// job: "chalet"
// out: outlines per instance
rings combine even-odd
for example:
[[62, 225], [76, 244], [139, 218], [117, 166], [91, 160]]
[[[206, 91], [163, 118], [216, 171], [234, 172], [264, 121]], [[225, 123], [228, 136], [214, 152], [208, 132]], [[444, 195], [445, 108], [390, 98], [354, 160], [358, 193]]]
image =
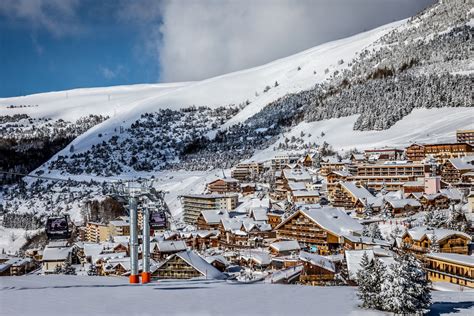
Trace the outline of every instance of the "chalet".
[[185, 242], [181, 240], [175, 241], [171, 240], [169, 241], [163, 240], [165, 241], [150, 242], [150, 256], [155, 260], [159, 261], [173, 254], [184, 251], [188, 248]]
[[0, 276], [20, 276], [25, 274], [34, 270], [36, 266], [31, 258], [25, 258], [11, 257], [5, 261], [0, 264]]
[[210, 194], [206, 195], [202, 194], [192, 194], [190, 195], [185, 195], [181, 196], [181, 201], [183, 206], [184, 216], [184, 221], [189, 224], [195, 224], [199, 216], [203, 210], [231, 210], [237, 208], [238, 198], [238, 194], [230, 194], [226, 195], [218, 194]]
[[336, 251], [340, 248], [344, 247], [344, 235], [359, 234], [362, 230], [362, 225], [356, 220], [347, 215], [344, 211], [338, 208], [327, 207], [321, 208], [301, 208], [296, 212], [279, 224], [275, 229], [277, 234], [277, 238], [289, 240], [296, 240], [304, 248], [311, 248], [318, 251], [321, 255]]
[[213, 266], [218, 270], [222, 272], [224, 272], [230, 265], [230, 263], [224, 256], [220, 255], [215, 255], [211, 256], [208, 256], [204, 258], [207, 262]]
[[222, 219], [219, 228], [220, 233], [219, 238], [219, 243], [220, 247], [229, 249], [250, 248], [254, 248], [262, 245], [264, 239], [274, 237], [274, 233], [270, 225], [266, 223], [254, 221], [252, 218], [233, 218], [229, 219]]
[[474, 257], [460, 254], [448, 253], [432, 253], [425, 256], [425, 268], [427, 271], [428, 279], [433, 282], [449, 282], [455, 284], [474, 288]]
[[326, 177], [330, 173], [334, 171], [340, 171], [345, 169], [347, 164], [351, 163], [350, 162], [349, 160], [339, 160], [335, 157], [329, 157], [327, 158], [322, 160], [321, 164], [320, 173], [322, 176]]
[[263, 207], [256, 207], [258, 208], [254, 208], [250, 209], [250, 217], [256, 222], [263, 223], [267, 223], [268, 221], [268, 217], [267, 213], [268, 213], [267, 209]]
[[271, 226], [272, 230], [281, 223], [282, 219], [284, 215], [284, 211], [281, 211], [273, 209], [267, 213], [268, 221], [268, 222]]
[[224, 279], [224, 275], [218, 270], [195, 252], [193, 251], [184, 251], [174, 254], [169, 257], [161, 264], [158, 267], [152, 274], [152, 278], [163, 279], [189, 279], [193, 278], [216, 279]]
[[424, 209], [445, 209], [449, 207], [449, 200], [447, 196], [441, 193], [438, 193], [434, 194], [423, 194], [419, 199], [419, 201]]
[[319, 191], [313, 190], [300, 190], [296, 191], [291, 191], [289, 194], [289, 198], [290, 202], [295, 203], [314, 204], [319, 203], [320, 198], [320, 194]]
[[207, 184], [207, 190], [211, 193], [223, 194], [228, 193], [236, 193], [240, 192], [240, 187], [239, 180], [234, 179], [230, 178], [225, 178], [223, 179], [217, 179]]
[[230, 218], [229, 213], [227, 210], [203, 210], [197, 219], [196, 224], [198, 230], [202, 230], [217, 229], [220, 223], [221, 219], [226, 218]]
[[403, 193], [407, 194], [410, 193], [419, 192], [423, 193], [425, 189], [425, 185], [423, 181], [408, 181], [403, 184]]
[[249, 195], [255, 193], [257, 188], [255, 183], [243, 183], [239, 186], [241, 187], [241, 192], [244, 196]]
[[458, 158], [452, 158], [448, 160], [442, 165], [441, 169], [441, 173], [442, 181], [449, 184], [459, 186], [470, 186], [474, 181], [471, 181], [471, 177], [469, 176], [474, 170], [474, 156], [468, 156], [470, 157]]
[[289, 240], [285, 241], [280, 241], [272, 243], [269, 247], [270, 249], [271, 254], [275, 256], [281, 256], [288, 255], [292, 253], [297, 253], [301, 250], [299, 243], [295, 240]]
[[181, 238], [185, 241], [187, 246], [193, 249], [198, 249], [202, 250], [207, 249], [213, 247], [219, 247], [219, 234], [220, 234], [219, 230], [194, 230], [196, 231], [183, 232], [180, 234]]
[[346, 182], [350, 177], [351, 179], [352, 175], [349, 171], [343, 170], [336, 170], [338, 171], [333, 171], [328, 174], [327, 177], [327, 190], [330, 195], [333, 191], [337, 183], [342, 182]]
[[420, 161], [424, 159], [429, 156], [431, 156], [436, 159], [438, 163], [443, 163], [447, 160], [453, 158], [459, 158], [472, 155], [474, 154], [474, 145], [466, 143], [443, 143], [439, 144], [413, 144], [406, 148], [406, 156], [408, 160], [415, 161]]
[[265, 268], [271, 264], [272, 260], [269, 252], [262, 250], [247, 249], [239, 252], [239, 265], [254, 268], [261, 268], [259, 269]]
[[336, 273], [336, 266], [332, 261], [325, 257], [315, 254], [302, 251], [299, 255], [299, 259], [303, 264], [303, 270], [300, 275], [299, 282], [306, 285], [316, 285], [329, 284], [335, 281]]
[[363, 213], [369, 206], [375, 211], [379, 210], [381, 206], [381, 200], [375, 197], [366, 189], [362, 187], [358, 187], [355, 182], [339, 182], [334, 188], [332, 192], [329, 197], [334, 207], [342, 207], [346, 209], [351, 210], [356, 209], [359, 213]]
[[439, 248], [439, 252], [446, 253], [469, 254], [469, 244], [472, 239], [468, 234], [457, 231], [445, 229], [430, 229], [426, 227], [417, 227], [417, 228], [409, 230], [402, 235], [402, 248], [418, 255], [424, 254], [430, 252], [431, 248], [434, 246], [433, 243], [437, 243], [437, 247]]
[[316, 164], [317, 154], [311, 154], [309, 153], [307, 154], [298, 161], [305, 167], [312, 167]]
[[55, 273], [58, 266], [61, 266], [67, 263], [72, 263], [72, 247], [66, 246], [52, 247], [48, 245], [44, 248], [42, 259], [42, 269], [43, 273], [48, 274]]
[[[415, 199], [409, 198], [386, 197], [384, 200], [385, 202], [385, 210], [393, 216], [402, 216], [413, 213], [418, 212], [421, 208], [420, 202]], [[410, 194], [416, 194], [415, 192]]]

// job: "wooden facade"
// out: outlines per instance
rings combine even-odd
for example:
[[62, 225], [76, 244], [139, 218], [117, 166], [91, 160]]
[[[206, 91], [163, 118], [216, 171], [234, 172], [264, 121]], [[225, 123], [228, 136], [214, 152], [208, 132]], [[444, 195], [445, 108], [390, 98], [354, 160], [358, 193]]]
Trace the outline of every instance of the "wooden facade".
[[448, 282], [459, 285], [474, 288], [474, 261], [471, 256], [438, 254], [430, 254], [425, 257], [425, 268], [428, 274], [428, 279], [433, 282]]
[[408, 160], [415, 161], [420, 161], [424, 159], [429, 155], [433, 156], [439, 163], [443, 163], [447, 160], [453, 158], [459, 158], [474, 154], [474, 145], [466, 143], [444, 143], [440, 144], [413, 144], [406, 148], [406, 156]]

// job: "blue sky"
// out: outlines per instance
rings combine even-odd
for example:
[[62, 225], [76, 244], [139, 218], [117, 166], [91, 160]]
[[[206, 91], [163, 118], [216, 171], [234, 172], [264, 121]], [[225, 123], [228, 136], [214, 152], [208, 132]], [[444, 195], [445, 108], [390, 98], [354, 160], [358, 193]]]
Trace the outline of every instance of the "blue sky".
[[82, 87], [189, 80], [197, 80], [262, 64], [297, 52], [327, 41], [348, 36], [387, 23], [413, 15], [435, 0], [260, 0], [250, 1], [220, 0], [175, 0], [171, 1], [137, 0], [1, 0], [0, 5], [0, 97], [5, 97]]

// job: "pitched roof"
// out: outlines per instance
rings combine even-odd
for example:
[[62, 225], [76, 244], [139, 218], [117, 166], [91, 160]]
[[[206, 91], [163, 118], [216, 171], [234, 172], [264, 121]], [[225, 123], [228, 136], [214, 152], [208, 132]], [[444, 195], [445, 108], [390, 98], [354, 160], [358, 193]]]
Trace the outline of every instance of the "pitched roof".
[[45, 261], [60, 261], [67, 260], [72, 251], [72, 247], [46, 247], [43, 252], [42, 260]]
[[203, 217], [207, 224], [219, 224], [219, 223], [222, 218], [229, 218], [229, 213], [225, 210], [202, 210], [201, 213]]
[[163, 253], [170, 252], [174, 252], [183, 251], [187, 249], [186, 243], [182, 240], [175, 240], [177, 241], [171, 240], [162, 240], [164, 241], [160, 241], [154, 242], [150, 244], [150, 248], [153, 249], [156, 247], [159, 252], [165, 252]]
[[312, 178], [308, 171], [304, 169], [284, 169], [283, 172], [285, 178], [289, 181], [291, 180], [295, 182], [304, 182], [302, 181], [311, 182]]
[[287, 241], [281, 241], [270, 244], [270, 247], [274, 249], [279, 252], [286, 251], [299, 250], [301, 249], [299, 243], [295, 240], [289, 240]]
[[320, 267], [324, 269], [335, 273], [336, 269], [334, 263], [330, 260], [329, 259], [324, 257], [317, 254], [314, 254], [303, 251], [301, 251], [299, 255], [300, 260], [307, 262], [308, 262], [313, 265]]
[[432, 229], [425, 226], [421, 226], [408, 230], [407, 233], [414, 240], [421, 240], [425, 235], [431, 242], [435, 234], [438, 242], [454, 235], [459, 235], [465, 237], [470, 240], [472, 240], [471, 236], [463, 232], [454, 230], [446, 229]]
[[209, 279], [222, 279], [225, 277], [222, 273], [200, 256], [194, 251], [189, 250], [181, 252], [175, 254], [194, 268], [204, 276]]
[[474, 170], [474, 156], [466, 156], [468, 157], [457, 158], [453, 158], [449, 159], [449, 160], [454, 167], [459, 170]]
[[295, 216], [298, 214], [302, 214], [310, 219], [321, 227], [338, 236], [350, 235], [354, 232], [361, 232], [363, 229], [362, 225], [356, 220], [350, 217], [346, 212], [341, 209], [332, 207], [312, 208], [304, 208], [304, 207], [296, 212], [281, 223], [275, 228], [277, 229], [293, 218]]

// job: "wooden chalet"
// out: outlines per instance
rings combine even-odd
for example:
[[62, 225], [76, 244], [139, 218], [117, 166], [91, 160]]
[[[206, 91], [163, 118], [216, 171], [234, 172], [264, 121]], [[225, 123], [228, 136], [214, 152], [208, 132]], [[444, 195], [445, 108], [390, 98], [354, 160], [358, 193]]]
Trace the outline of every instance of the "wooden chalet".
[[195, 252], [193, 251], [184, 251], [175, 254], [169, 257], [161, 264], [158, 267], [152, 274], [152, 278], [163, 279], [189, 279], [193, 278], [216, 279], [223, 279], [224, 275], [218, 270]]
[[463, 158], [453, 158], [448, 160], [442, 165], [441, 170], [441, 178], [443, 182], [456, 186], [466, 187], [470, 187], [474, 182], [474, 156], [471, 156]]
[[424, 159], [428, 156], [432, 156], [436, 159], [438, 163], [443, 163], [447, 160], [454, 158], [459, 158], [471, 155], [473, 155], [474, 151], [474, 145], [467, 143], [441, 143], [439, 144], [412, 144], [406, 148], [406, 156], [408, 160], [415, 161], [420, 161]]
[[444, 253], [454, 253], [467, 255], [469, 252], [469, 245], [472, 239], [468, 234], [457, 231], [445, 229], [429, 229], [425, 227], [420, 227], [406, 231], [402, 237], [402, 246], [404, 250], [420, 255], [428, 253], [432, 248], [434, 240], [439, 246], [439, 252]]
[[164, 241], [150, 242], [150, 257], [155, 260], [160, 261], [173, 254], [184, 251], [188, 248], [186, 244], [183, 240], [176, 240], [178, 241], [170, 240], [162, 240]]
[[238, 180], [231, 178], [225, 178], [223, 179], [217, 179], [207, 184], [207, 190], [211, 193], [223, 194], [228, 193], [236, 193], [240, 192], [240, 187], [239, 180]]
[[303, 269], [300, 275], [299, 283], [306, 285], [326, 285], [330, 284], [334, 282], [336, 277], [336, 267], [334, 263], [328, 259], [324, 257], [317, 254], [310, 253], [302, 251], [299, 255], [299, 258], [303, 265]]
[[310, 209], [302, 208], [286, 219], [275, 228], [278, 239], [297, 240], [303, 249], [310, 248], [322, 254], [328, 254], [344, 247], [345, 243], [344, 235], [359, 234], [362, 230], [362, 225], [356, 220], [347, 215], [344, 211], [338, 208], [328, 207]]

